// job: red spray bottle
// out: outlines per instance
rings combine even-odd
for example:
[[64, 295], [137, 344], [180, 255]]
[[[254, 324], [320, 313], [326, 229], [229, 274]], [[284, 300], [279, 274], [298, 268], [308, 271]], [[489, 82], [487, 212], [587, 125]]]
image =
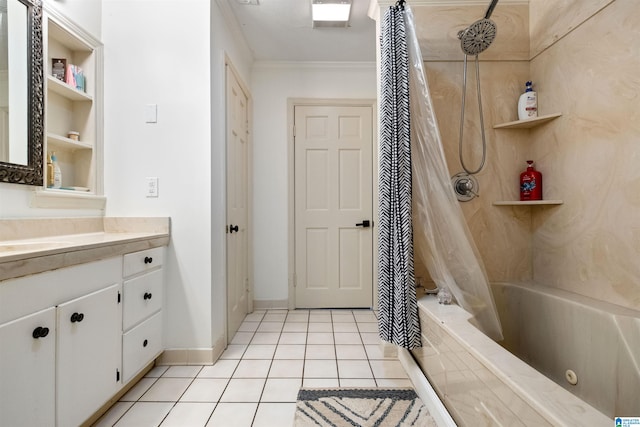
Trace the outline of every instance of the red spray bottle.
[[542, 200], [542, 174], [534, 169], [533, 160], [527, 160], [527, 169], [520, 174], [520, 201], [537, 200]]

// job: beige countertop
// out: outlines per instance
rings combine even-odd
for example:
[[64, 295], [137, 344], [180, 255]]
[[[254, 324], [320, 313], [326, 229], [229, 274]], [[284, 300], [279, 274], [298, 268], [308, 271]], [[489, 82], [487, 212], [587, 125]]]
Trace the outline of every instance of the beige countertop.
[[168, 245], [170, 236], [170, 218], [117, 218], [61, 218], [0, 220], [0, 281], [107, 258], [147, 249]]

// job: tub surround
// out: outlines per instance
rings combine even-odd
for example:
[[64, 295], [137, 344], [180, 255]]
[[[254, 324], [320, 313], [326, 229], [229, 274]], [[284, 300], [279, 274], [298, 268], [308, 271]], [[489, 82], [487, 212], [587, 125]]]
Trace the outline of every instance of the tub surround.
[[611, 419], [564, 389], [507, 351], [473, 326], [468, 320], [472, 317], [458, 305], [440, 305], [434, 296], [424, 296], [419, 301], [420, 320], [422, 329], [423, 347], [412, 352], [418, 363], [424, 371], [458, 425], [488, 426], [493, 425], [564, 426], [584, 425], [595, 426], [606, 426], [611, 424]]
[[28, 275], [157, 247], [165, 246], [169, 243], [170, 229], [170, 218], [91, 217], [87, 218], [6, 219], [0, 221], [0, 281]]

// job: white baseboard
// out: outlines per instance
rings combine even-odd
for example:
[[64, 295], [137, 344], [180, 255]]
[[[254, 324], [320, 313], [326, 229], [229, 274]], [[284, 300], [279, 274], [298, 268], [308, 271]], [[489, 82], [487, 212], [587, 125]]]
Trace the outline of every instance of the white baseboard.
[[223, 337], [220, 337], [216, 342], [212, 348], [180, 349], [167, 349], [161, 354], [156, 363], [159, 365], [212, 365], [217, 361], [226, 347]]
[[253, 306], [254, 310], [280, 309], [288, 309], [288, 305], [289, 303], [288, 299], [283, 299], [281, 300], [253, 300]]

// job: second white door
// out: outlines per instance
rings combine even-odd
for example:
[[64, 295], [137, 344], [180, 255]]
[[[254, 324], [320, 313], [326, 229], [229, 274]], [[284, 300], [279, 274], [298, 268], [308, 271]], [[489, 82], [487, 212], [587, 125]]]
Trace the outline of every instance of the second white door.
[[295, 280], [296, 308], [371, 307], [373, 300], [373, 279], [372, 174], [373, 108], [369, 106], [295, 106], [294, 117], [295, 185]]

